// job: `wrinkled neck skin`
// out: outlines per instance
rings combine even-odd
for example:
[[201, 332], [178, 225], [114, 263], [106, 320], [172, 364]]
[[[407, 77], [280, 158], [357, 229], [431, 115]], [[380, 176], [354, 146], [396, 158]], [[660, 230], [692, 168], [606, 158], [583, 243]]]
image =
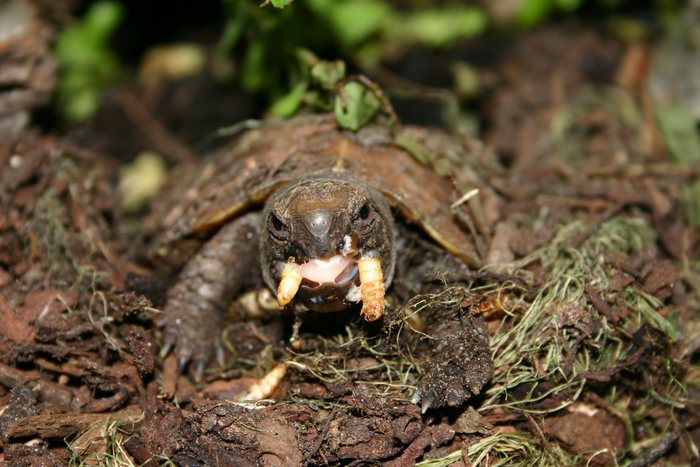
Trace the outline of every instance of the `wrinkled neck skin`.
[[297, 264], [302, 277], [301, 285], [292, 302], [296, 309], [322, 312], [343, 310], [353, 306], [359, 301], [358, 291], [360, 286], [357, 263], [361, 258], [378, 257], [381, 263], [385, 289], [389, 287], [393, 278], [396, 259], [395, 242], [396, 231], [390, 207], [383, 196], [373, 188], [360, 181], [341, 174], [326, 172], [308, 176], [289, 183], [278, 190], [269, 198], [263, 209], [261, 230], [260, 261], [265, 283], [272, 291], [277, 290], [284, 267], [289, 263]]

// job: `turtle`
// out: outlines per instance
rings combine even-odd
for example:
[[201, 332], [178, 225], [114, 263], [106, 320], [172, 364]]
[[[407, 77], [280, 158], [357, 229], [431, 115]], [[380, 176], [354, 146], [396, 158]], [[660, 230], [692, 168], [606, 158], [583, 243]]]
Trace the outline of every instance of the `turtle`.
[[[181, 267], [175, 284], [168, 290], [164, 308], [164, 336], [161, 355], [174, 351], [182, 369], [189, 368], [197, 380], [210, 359], [221, 349], [218, 341], [225, 312], [232, 299], [248, 288], [263, 284], [275, 293], [280, 307], [291, 309], [298, 318], [310, 313], [357, 312], [368, 322], [381, 320], [385, 309], [385, 294], [395, 280], [397, 259], [401, 259], [402, 235], [398, 224], [413, 225], [444, 252], [467, 268], [479, 268], [480, 260], [469, 234], [456, 219], [449, 207], [459, 194], [449, 181], [396, 144], [386, 126], [372, 124], [355, 133], [339, 128], [333, 116], [314, 114], [283, 120], [268, 120], [258, 128], [247, 131], [233, 145], [213, 154], [201, 170], [190, 172], [188, 181], [177, 187], [176, 202], [162, 213], [162, 232], [150, 247], [153, 255]], [[449, 381], [432, 382], [432, 386], [420, 388], [413, 397], [425, 406], [455, 405], [476, 392], [490, 379], [491, 365], [484, 326], [472, 325], [468, 352], [481, 367], [459, 384], [465, 388], [450, 396]], [[301, 317], [294, 323], [293, 346]], [[442, 379], [457, 378], [445, 369]]]

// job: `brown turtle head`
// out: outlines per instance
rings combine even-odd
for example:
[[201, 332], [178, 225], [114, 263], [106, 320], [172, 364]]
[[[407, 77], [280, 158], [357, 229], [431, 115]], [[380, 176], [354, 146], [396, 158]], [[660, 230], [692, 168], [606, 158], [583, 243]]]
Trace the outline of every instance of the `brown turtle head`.
[[310, 176], [285, 185], [270, 197], [264, 207], [261, 234], [261, 265], [266, 284], [273, 290], [278, 290], [284, 268], [290, 262], [301, 275], [300, 289], [292, 291], [294, 299], [315, 311], [337, 311], [348, 307], [360, 299], [357, 261], [361, 258], [378, 257], [381, 262], [385, 288], [389, 286], [393, 275], [395, 260], [394, 236], [395, 232], [391, 211], [383, 196], [362, 182], [337, 175]]

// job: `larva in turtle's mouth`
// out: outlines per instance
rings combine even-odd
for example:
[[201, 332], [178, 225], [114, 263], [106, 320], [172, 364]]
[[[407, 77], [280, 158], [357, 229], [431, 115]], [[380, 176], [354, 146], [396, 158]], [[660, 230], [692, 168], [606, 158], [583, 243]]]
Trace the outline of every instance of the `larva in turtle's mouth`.
[[358, 259], [358, 266], [363, 305], [362, 304], [361, 315], [368, 321], [374, 321], [378, 319], [383, 315], [384, 309], [384, 284], [381, 263], [379, 257], [369, 257]]
[[360, 285], [358, 296], [350, 301], [359, 301], [360, 297], [363, 302], [361, 314], [367, 321], [375, 321], [383, 315], [384, 309], [384, 283], [380, 257], [364, 257], [357, 260], [350, 256], [336, 255], [327, 259], [313, 259], [298, 265], [292, 258], [284, 265], [278, 289], [277, 298], [279, 305], [283, 307], [289, 303], [298, 292], [302, 284], [312, 289], [322, 284], [330, 283], [339, 286], [344, 286], [354, 281], [358, 273]]
[[300, 267], [292, 259], [285, 264], [282, 274], [277, 293], [277, 300], [280, 307], [283, 307], [291, 301], [297, 293], [303, 278]]

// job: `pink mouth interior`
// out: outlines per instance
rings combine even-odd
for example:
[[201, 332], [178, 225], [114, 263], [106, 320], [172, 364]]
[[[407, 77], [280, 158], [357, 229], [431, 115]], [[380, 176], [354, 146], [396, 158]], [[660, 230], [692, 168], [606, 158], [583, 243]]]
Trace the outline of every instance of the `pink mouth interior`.
[[319, 284], [330, 282], [335, 282], [343, 272], [354, 266], [355, 261], [352, 257], [348, 257], [340, 255], [336, 255], [326, 260], [318, 259], [313, 259], [299, 266], [303, 278], [314, 283]]

